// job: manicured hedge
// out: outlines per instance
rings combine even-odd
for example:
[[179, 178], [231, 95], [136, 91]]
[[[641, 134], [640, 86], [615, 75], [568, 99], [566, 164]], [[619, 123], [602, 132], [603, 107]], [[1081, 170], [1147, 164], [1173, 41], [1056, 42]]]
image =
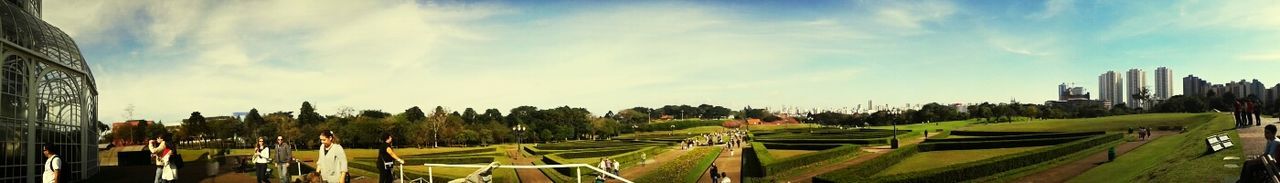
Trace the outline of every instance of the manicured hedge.
[[[424, 164], [428, 163], [437, 164], [486, 164], [494, 162], [494, 157], [490, 156], [477, 156], [473, 157], [468, 157], [446, 158], [405, 158], [406, 164]], [[371, 161], [377, 162], [375, 158], [367, 158]]]
[[783, 159], [767, 164], [762, 164], [765, 176], [808, 165], [832, 159], [838, 157], [854, 153], [858, 153], [861, 150], [859, 146], [855, 145], [845, 145], [835, 148], [826, 150]]
[[1000, 136], [1019, 135], [1040, 134], [1049, 133], [1053, 132], [1006, 132], [984, 131], [962, 131], [956, 130], [958, 131], [952, 131], [950, 135], [965, 136]]
[[988, 141], [1011, 140], [1029, 139], [1048, 138], [1075, 137], [1091, 136], [1096, 135], [1101, 135], [1106, 133], [1099, 131], [1097, 132], [1084, 132], [1062, 133], [1047, 133], [1031, 134], [1019, 135], [997, 136], [989, 136], [969, 138], [936, 139], [926, 139], [925, 142], [965, 142]]
[[602, 150], [592, 151], [579, 151], [560, 153], [554, 154], [554, 155], [569, 159], [587, 158], [596, 157], [603, 157], [621, 154], [623, 153], [635, 151], [645, 147], [645, 146], [634, 148], [630, 146], [625, 147], [617, 148], [610, 148]]
[[431, 153], [406, 156], [403, 158], [413, 158], [415, 157], [428, 158], [434, 157], [451, 156], [468, 155], [480, 153], [497, 152], [496, 148], [491, 147], [489, 148], [482, 148], [469, 150], [453, 151], [447, 152]]
[[1029, 166], [1033, 166], [1101, 145], [1122, 139], [1123, 134], [1112, 134], [1100, 135], [1048, 148], [1031, 151], [973, 162], [958, 164], [921, 172], [877, 177], [866, 178], [882, 169], [887, 168], [890, 164], [876, 170], [861, 169], [863, 165], [853, 168], [858, 170], [847, 170], [828, 173], [814, 178], [814, 182], [959, 182], [971, 180], [1001, 173], [1012, 170]]
[[763, 142], [786, 143], [805, 143], [828, 144], [834, 143], [853, 144], [860, 144], [864, 145], [869, 144], [884, 144], [888, 143], [888, 138], [879, 138], [877, 139], [756, 139], [755, 142]]
[[[835, 134], [820, 134], [798, 133], [788, 133], [767, 135], [759, 136], [758, 139], [863, 139], [886, 138], [893, 136], [893, 132], [867, 132], [865, 133], [857, 133]], [[904, 134], [909, 133], [909, 131], [900, 131], [900, 135]]]
[[763, 143], [764, 146], [769, 149], [774, 149], [797, 150], [810, 150], [819, 151], [836, 148], [840, 147], [847, 144], [805, 144], [783, 143]]
[[757, 160], [760, 165], [764, 165], [774, 163], [775, 159], [768, 151], [768, 149], [763, 143], [759, 142], [751, 142], [751, 148], [754, 152]]
[[826, 173], [813, 178], [813, 182], [867, 182], [866, 178], [886, 169], [919, 152], [916, 145], [911, 145], [900, 148], [888, 153], [854, 166]]
[[880, 179], [886, 182], [956, 182], [970, 180], [1000, 173], [1011, 170], [1034, 165], [1046, 162], [1078, 152], [1121, 139], [1123, 134], [1110, 134], [1108, 135], [1102, 135], [1054, 147], [1007, 156], [974, 162], [953, 165], [933, 170], [929, 170], [919, 173], [904, 174], [892, 176], [887, 176]]
[[702, 176], [706, 174], [709, 167], [721, 153], [723, 148], [719, 147], [710, 147], [708, 148], [697, 148], [675, 159], [681, 161], [672, 161], [662, 164], [647, 174], [631, 180], [635, 182], [658, 182], [662, 183], [671, 182], [697, 182]]
[[1021, 147], [1040, 146], [1062, 144], [1090, 137], [1091, 136], [1071, 136], [1069, 137], [1034, 139], [1005, 140], [989, 141], [981, 141], [945, 142], [935, 142], [921, 143], [919, 146], [920, 151], [925, 152], [932, 151], [955, 150], [982, 149]]

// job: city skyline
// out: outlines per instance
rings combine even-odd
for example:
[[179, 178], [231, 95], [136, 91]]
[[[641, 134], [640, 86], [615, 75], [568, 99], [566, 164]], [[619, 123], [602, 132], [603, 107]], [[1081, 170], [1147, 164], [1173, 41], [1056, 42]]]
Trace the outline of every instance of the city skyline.
[[[193, 111], [222, 116], [255, 108], [264, 111], [296, 111], [303, 101], [311, 101], [324, 114], [333, 114], [339, 106], [397, 112], [410, 107], [490, 108], [507, 109], [525, 104], [542, 108], [567, 105], [587, 108], [598, 115], [630, 107], [707, 103], [738, 109], [746, 106], [763, 107], [837, 108], [857, 106], [871, 100], [881, 104], [1008, 102], [1037, 103], [1057, 97], [1044, 90], [1058, 83], [1088, 83], [1101, 72], [1137, 68], [1148, 70], [1161, 66], [1218, 81], [1253, 79], [1276, 82], [1280, 76], [1265, 69], [1280, 66], [1280, 38], [1280, 5], [1266, 1], [1198, 2], [1117, 2], [1053, 0], [1047, 1], [815, 1], [807, 3], [740, 3], [729, 1], [681, 2], [591, 2], [555, 1], [532, 4], [524, 2], [344, 1], [272, 1], [237, 3], [200, 1], [47, 1], [43, 18], [74, 37], [98, 80], [102, 122], [115, 122], [127, 118], [157, 120], [174, 125]], [[134, 105], [134, 116], [126, 117], [123, 109]]]

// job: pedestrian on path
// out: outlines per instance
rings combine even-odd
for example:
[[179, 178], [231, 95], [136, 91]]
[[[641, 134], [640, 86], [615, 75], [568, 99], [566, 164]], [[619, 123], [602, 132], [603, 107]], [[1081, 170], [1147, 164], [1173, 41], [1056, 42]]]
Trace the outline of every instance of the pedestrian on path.
[[721, 177], [719, 175], [718, 166], [714, 163], [713, 162], [711, 166], [709, 171], [711, 178], [711, 180], [717, 180]]
[[262, 183], [269, 183], [268, 165], [271, 161], [270, 160], [270, 149], [265, 145], [264, 138], [260, 137], [257, 140], [255, 151], [255, 155], [253, 159], [253, 163], [255, 164], [255, 170], [256, 174], [257, 182]]

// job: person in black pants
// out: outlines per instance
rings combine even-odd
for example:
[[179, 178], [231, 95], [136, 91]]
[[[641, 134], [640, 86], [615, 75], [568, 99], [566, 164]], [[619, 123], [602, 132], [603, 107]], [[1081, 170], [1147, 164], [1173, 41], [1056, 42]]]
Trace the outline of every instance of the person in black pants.
[[383, 138], [385, 143], [379, 149], [379, 153], [378, 157], [379, 163], [379, 183], [391, 183], [394, 179], [392, 172], [394, 163], [398, 162], [404, 165], [404, 160], [399, 157], [392, 148], [393, 142], [393, 136], [389, 133], [384, 133]]
[[718, 180], [719, 178], [718, 169], [717, 165], [713, 162], [710, 168], [710, 172], [709, 170], [711, 181], [712, 179], [714, 183], [715, 181], [713, 180]]
[[268, 163], [270, 163], [270, 158], [269, 149], [264, 142], [263, 138], [259, 137], [256, 144], [255, 155], [253, 159], [255, 166], [257, 181], [263, 183], [269, 183], [270, 177], [267, 172], [268, 167]]

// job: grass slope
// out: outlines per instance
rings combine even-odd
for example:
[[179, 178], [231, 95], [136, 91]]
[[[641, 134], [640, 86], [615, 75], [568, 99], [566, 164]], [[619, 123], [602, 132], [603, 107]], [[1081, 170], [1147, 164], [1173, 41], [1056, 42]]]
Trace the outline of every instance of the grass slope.
[[1099, 131], [1118, 131], [1145, 126], [1147, 127], [1166, 126], [1182, 126], [1202, 122], [1212, 116], [1208, 114], [1174, 113], [1162, 113], [1160, 114], [1146, 114], [1115, 116], [1095, 118], [1073, 119], [1057, 119], [1020, 122], [975, 125], [958, 129], [958, 130], [975, 131], [1000, 131], [1023, 132], [1076, 132]]
[[1236, 177], [1239, 172], [1239, 168], [1224, 168], [1223, 164], [1241, 164], [1244, 160], [1222, 160], [1227, 156], [1243, 157], [1243, 153], [1239, 145], [1213, 154], [1204, 154], [1205, 150], [1203, 138], [1209, 135], [1226, 132], [1239, 144], [1239, 137], [1233, 128], [1233, 120], [1230, 114], [1197, 114], [1206, 116], [1204, 122], [1189, 126], [1188, 132], [1160, 138], [1128, 153], [1109, 163], [1104, 164], [1070, 180], [1069, 182], [1219, 182]]

